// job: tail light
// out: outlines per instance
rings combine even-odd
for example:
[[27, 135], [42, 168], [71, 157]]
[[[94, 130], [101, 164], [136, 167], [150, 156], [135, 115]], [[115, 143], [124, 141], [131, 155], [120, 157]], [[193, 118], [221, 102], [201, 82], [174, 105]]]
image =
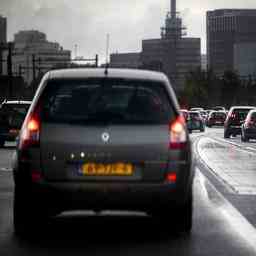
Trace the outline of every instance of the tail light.
[[40, 115], [40, 111], [41, 107], [38, 103], [37, 106], [29, 112], [24, 122], [21, 130], [20, 133], [19, 146], [18, 144], [19, 149], [23, 150], [28, 148], [31, 147], [35, 147], [39, 146], [40, 138], [40, 128], [41, 124]]
[[170, 138], [169, 144], [169, 148], [172, 149], [180, 149], [185, 147], [187, 143], [187, 136], [184, 118], [182, 116], [178, 116], [174, 121], [170, 123], [169, 128], [169, 140]]
[[246, 121], [245, 124], [246, 127], [249, 128], [253, 128], [254, 126], [254, 122], [252, 121]]

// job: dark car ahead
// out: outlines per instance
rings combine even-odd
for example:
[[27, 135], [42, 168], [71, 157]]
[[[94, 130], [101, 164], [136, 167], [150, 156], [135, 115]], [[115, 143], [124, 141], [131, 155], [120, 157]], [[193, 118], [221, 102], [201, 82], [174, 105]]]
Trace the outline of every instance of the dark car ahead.
[[241, 134], [241, 126], [243, 123], [249, 111], [256, 108], [253, 106], [235, 106], [231, 107], [227, 115], [226, 119], [224, 123], [224, 138], [230, 138], [231, 135], [235, 136], [239, 134]]
[[4, 101], [0, 106], [0, 147], [4, 146], [5, 141], [15, 141], [19, 133], [21, 127], [24, 120], [29, 107], [30, 107], [31, 103], [30, 101]]
[[188, 123], [187, 121], [187, 126], [190, 133], [192, 133], [193, 130], [201, 130], [199, 131], [204, 132], [205, 130], [205, 124], [204, 120], [199, 111], [189, 111], [189, 118], [190, 116]]
[[252, 110], [250, 110], [249, 113], [248, 113], [244, 123], [242, 124], [241, 131], [241, 140], [244, 142], [246, 142], [250, 140], [251, 139], [256, 139], [256, 109]]
[[146, 71], [115, 69], [110, 69], [106, 72], [102, 69], [67, 69], [48, 72], [43, 78], [24, 123], [20, 135], [14, 165], [14, 179], [15, 183], [14, 202], [14, 227], [17, 234], [24, 234], [46, 217], [53, 216], [67, 210], [76, 210], [90, 209], [95, 211], [108, 210], [129, 210], [142, 211], [157, 216], [166, 223], [171, 221], [169, 228], [176, 227], [183, 231], [190, 231], [192, 224], [192, 185], [194, 170], [191, 160], [191, 146], [184, 119], [180, 114], [179, 109], [174, 92], [166, 76], [161, 73]]
[[181, 109], [180, 112], [184, 118], [187, 123], [189, 119], [189, 111], [185, 109]]
[[225, 111], [211, 111], [206, 121], [206, 125], [209, 127], [216, 126], [223, 126], [226, 118], [226, 114], [227, 115]]

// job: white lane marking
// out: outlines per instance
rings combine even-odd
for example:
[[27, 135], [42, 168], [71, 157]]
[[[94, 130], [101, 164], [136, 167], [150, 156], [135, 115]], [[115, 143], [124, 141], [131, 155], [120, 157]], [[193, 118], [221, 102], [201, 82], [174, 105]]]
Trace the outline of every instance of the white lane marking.
[[[221, 155], [220, 162], [217, 154], [214, 159], [211, 158], [211, 154], [205, 150], [201, 150], [200, 146], [203, 142], [203, 140], [209, 141], [218, 144], [226, 146], [227, 145], [212, 138], [202, 138], [197, 143], [197, 150], [198, 154], [204, 165], [206, 165], [209, 169], [222, 184], [232, 193], [243, 195], [256, 195], [256, 173], [252, 170], [254, 170], [254, 163], [252, 162], [254, 158], [249, 158], [251, 164], [247, 166], [248, 170], [240, 167], [243, 166], [241, 161], [249, 161], [247, 156], [255, 155], [255, 153], [249, 152], [243, 149], [235, 147], [234, 152], [239, 151], [244, 154], [239, 154], [240, 157], [237, 160], [235, 154], [232, 162], [230, 162], [230, 159], [223, 157], [226, 155]], [[229, 161], [230, 165], [226, 162]], [[214, 152], [211, 153], [214, 154]]]
[[10, 168], [2, 167], [1, 166], [0, 171], [5, 172], [11, 172], [13, 170]]
[[[256, 254], [256, 230], [252, 224], [227, 200], [215, 187], [201, 172], [198, 168], [196, 168], [198, 180], [202, 187], [205, 195], [206, 192], [208, 200], [214, 205], [214, 209], [218, 208], [218, 212], [220, 212], [225, 219], [226, 222], [232, 227], [234, 231], [240, 235], [244, 240], [248, 242], [255, 252], [255, 256]], [[207, 195], [209, 194], [208, 190], [211, 190], [211, 194], [213, 193], [215, 194], [214, 199], [212, 199], [212, 195]]]
[[212, 138], [211, 136], [211, 139], [215, 140], [215, 141], [227, 143], [240, 148], [242, 150], [247, 152], [247, 150], [250, 150], [255, 151], [255, 153], [253, 152], [251, 152], [249, 153], [256, 154], [256, 152], [256, 148], [250, 147], [243, 147], [243, 145], [230, 141], [220, 138]]

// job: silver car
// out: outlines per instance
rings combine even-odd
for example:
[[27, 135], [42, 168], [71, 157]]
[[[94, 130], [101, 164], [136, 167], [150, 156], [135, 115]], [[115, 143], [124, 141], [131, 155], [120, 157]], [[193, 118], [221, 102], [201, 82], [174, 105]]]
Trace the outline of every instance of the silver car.
[[166, 76], [161, 73], [146, 71], [114, 69], [67, 69], [48, 72], [43, 78], [21, 129], [14, 165], [14, 179], [15, 183], [14, 204], [14, 227], [16, 234], [23, 235], [35, 228], [35, 223], [41, 222], [47, 217], [54, 216], [64, 211], [90, 209], [95, 211], [108, 210], [129, 210], [142, 211], [157, 217], [172, 227], [176, 227], [182, 231], [190, 232], [192, 225], [192, 186], [194, 170], [191, 158], [191, 146], [184, 118], [179, 113], [179, 107], [173, 90]]

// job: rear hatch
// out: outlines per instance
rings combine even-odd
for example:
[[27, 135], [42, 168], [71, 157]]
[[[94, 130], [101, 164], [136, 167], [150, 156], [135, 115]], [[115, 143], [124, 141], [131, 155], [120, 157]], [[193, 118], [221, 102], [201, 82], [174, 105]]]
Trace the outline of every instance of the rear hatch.
[[18, 134], [23, 122], [26, 115], [28, 109], [30, 105], [28, 104], [19, 104], [11, 103], [9, 104], [3, 104], [1, 108], [0, 109], [0, 134], [4, 134], [10, 136], [16, 137]]
[[82, 80], [66, 80], [50, 81], [47, 86], [42, 98], [43, 102], [40, 142], [41, 154], [41, 165], [46, 179], [53, 181], [97, 181], [101, 180], [110, 181], [120, 180], [129, 181], [163, 181], [168, 161], [169, 151], [169, 123], [175, 116], [173, 107], [164, 84], [157, 82], [150, 82], [134, 80], [104, 79], [86, 79]]
[[248, 113], [252, 108], [237, 108], [233, 110], [231, 114], [230, 120], [230, 124], [231, 126], [240, 127], [241, 125], [245, 120]]

